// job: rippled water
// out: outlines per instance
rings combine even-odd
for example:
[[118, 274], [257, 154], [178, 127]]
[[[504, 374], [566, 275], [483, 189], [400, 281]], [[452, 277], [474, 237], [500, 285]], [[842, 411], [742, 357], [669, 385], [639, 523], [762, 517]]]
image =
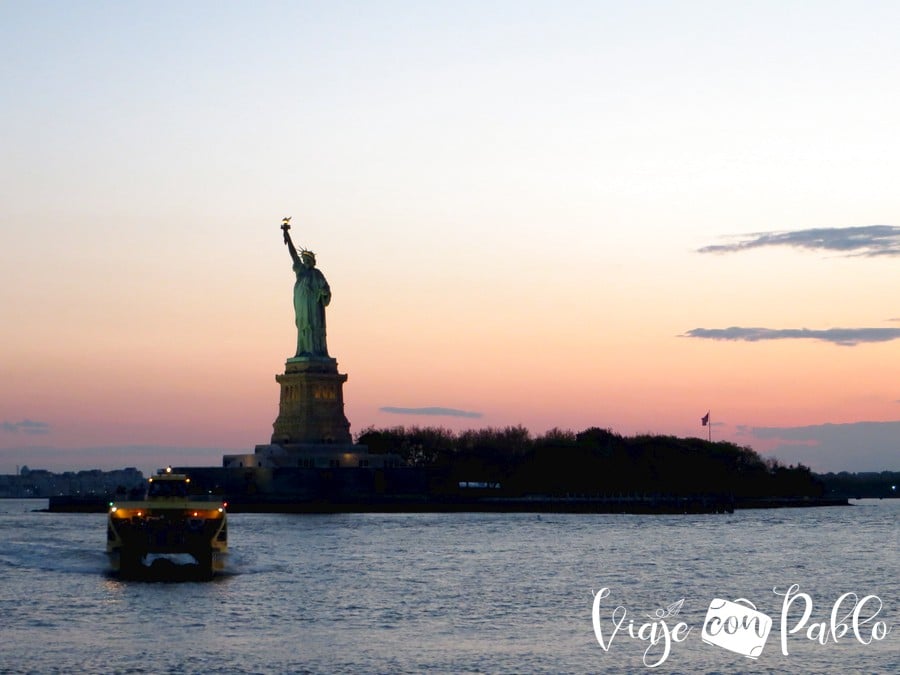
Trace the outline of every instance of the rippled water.
[[[231, 515], [228, 573], [208, 583], [125, 583], [105, 574], [105, 515], [36, 513], [42, 502], [0, 500], [0, 672], [246, 673], [423, 673], [768, 672], [900, 672], [900, 573], [898, 551], [900, 500], [859, 502], [855, 507], [741, 511], [733, 515], [667, 516], [490, 514]], [[894, 627], [884, 640], [862, 644], [849, 634], [836, 643], [809, 642], [802, 631], [789, 637], [787, 657], [780, 652], [781, 598], [773, 593], [794, 583], [814, 601], [809, 623], [828, 621], [832, 604], [845, 592], [877, 595], [885, 605], [877, 618]], [[756, 661], [700, 640], [707, 609], [712, 598], [747, 598], [775, 622], [764, 651]], [[647, 669], [642, 659], [648, 643], [627, 637], [627, 620], [635, 619], [635, 629], [683, 597], [684, 603], [667, 625], [683, 620], [692, 630], [657, 669]], [[612, 611], [620, 604], [628, 613], [622, 629], [603, 651], [591, 626], [592, 590], [611, 589], [600, 608], [602, 630], [612, 631]], [[802, 613], [796, 603], [789, 618], [793, 626]]]

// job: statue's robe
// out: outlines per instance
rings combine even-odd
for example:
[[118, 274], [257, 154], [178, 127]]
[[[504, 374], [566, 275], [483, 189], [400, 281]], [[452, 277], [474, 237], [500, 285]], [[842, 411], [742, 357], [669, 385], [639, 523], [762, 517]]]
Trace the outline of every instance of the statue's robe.
[[294, 263], [293, 268], [296, 275], [294, 290], [294, 304], [297, 333], [297, 347], [296, 356], [328, 356], [326, 341], [325, 308], [329, 303], [331, 298], [330, 288], [322, 272], [314, 267], [308, 267], [300, 261]]

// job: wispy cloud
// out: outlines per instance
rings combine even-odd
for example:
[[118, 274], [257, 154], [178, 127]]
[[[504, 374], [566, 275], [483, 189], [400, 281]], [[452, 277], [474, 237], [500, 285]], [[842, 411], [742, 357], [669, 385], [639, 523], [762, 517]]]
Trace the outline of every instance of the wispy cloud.
[[427, 416], [442, 416], [472, 418], [479, 418], [483, 416], [481, 412], [475, 412], [443, 407], [431, 407], [411, 408], [388, 406], [378, 409], [382, 412], [393, 414], [418, 415]]
[[769, 340], [810, 339], [823, 341], [843, 346], [855, 346], [862, 343], [886, 342], [900, 338], [900, 329], [894, 328], [835, 328], [816, 330], [803, 328], [797, 329], [776, 329], [756, 327], [735, 327], [715, 329], [697, 328], [688, 331], [680, 337], [685, 337], [729, 341], [738, 341], [755, 342]]
[[19, 422], [4, 422], [0, 425], [0, 429], [5, 432], [14, 433], [23, 433], [33, 435], [45, 434], [50, 432], [50, 425], [44, 422], [36, 421], [26, 419]]
[[701, 253], [728, 253], [767, 247], [789, 247], [813, 250], [835, 251], [850, 256], [874, 257], [879, 256], [900, 256], [900, 227], [887, 225], [872, 225], [866, 226], [835, 228], [816, 228], [803, 230], [750, 233], [724, 244], [710, 245], [697, 249]]

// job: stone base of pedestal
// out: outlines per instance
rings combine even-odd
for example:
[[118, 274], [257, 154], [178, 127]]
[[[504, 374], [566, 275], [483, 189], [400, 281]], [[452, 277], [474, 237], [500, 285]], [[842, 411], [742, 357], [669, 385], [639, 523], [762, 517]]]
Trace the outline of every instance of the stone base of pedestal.
[[285, 372], [275, 377], [281, 388], [279, 414], [273, 425], [271, 443], [283, 446], [303, 444], [352, 445], [349, 422], [344, 413], [343, 392], [342, 387], [348, 376], [338, 372], [336, 360], [328, 357], [296, 357], [287, 360]]

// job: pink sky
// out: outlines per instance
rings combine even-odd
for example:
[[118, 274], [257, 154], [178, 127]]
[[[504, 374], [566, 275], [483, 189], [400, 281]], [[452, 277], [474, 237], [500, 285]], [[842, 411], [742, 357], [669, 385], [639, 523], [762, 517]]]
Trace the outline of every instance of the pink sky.
[[[900, 313], [891, 290], [900, 287], [895, 176], [900, 175], [900, 108], [896, 4], [874, 4], [864, 13], [836, 8], [798, 8], [787, 17], [774, 5], [725, 8], [660, 4], [651, 17], [629, 7], [573, 3], [512, 14], [486, 12], [477, 4], [410, 8], [403, 23], [375, 5], [351, 16], [333, 7], [220, 7], [199, 3], [191, 10], [79, 4], [51, 14], [24, 4], [0, 7], [5, 90], [16, 93], [0, 131], [8, 160], [0, 167], [0, 305], [4, 313], [0, 407], [0, 474], [22, 465], [52, 469], [219, 462], [221, 455], [268, 442], [277, 409], [279, 373], [294, 344], [290, 262], [278, 229], [282, 216], [293, 215], [297, 242], [315, 251], [335, 296], [328, 312], [328, 346], [349, 378], [344, 394], [352, 429], [414, 424], [463, 428], [522, 424], [537, 434], [553, 427], [706, 436], [699, 418], [711, 409], [713, 435], [824, 470], [900, 469], [895, 432], [900, 431]], [[382, 407], [452, 409], [481, 414], [469, 417], [387, 413]], [[761, 340], [731, 329], [766, 328]]]

